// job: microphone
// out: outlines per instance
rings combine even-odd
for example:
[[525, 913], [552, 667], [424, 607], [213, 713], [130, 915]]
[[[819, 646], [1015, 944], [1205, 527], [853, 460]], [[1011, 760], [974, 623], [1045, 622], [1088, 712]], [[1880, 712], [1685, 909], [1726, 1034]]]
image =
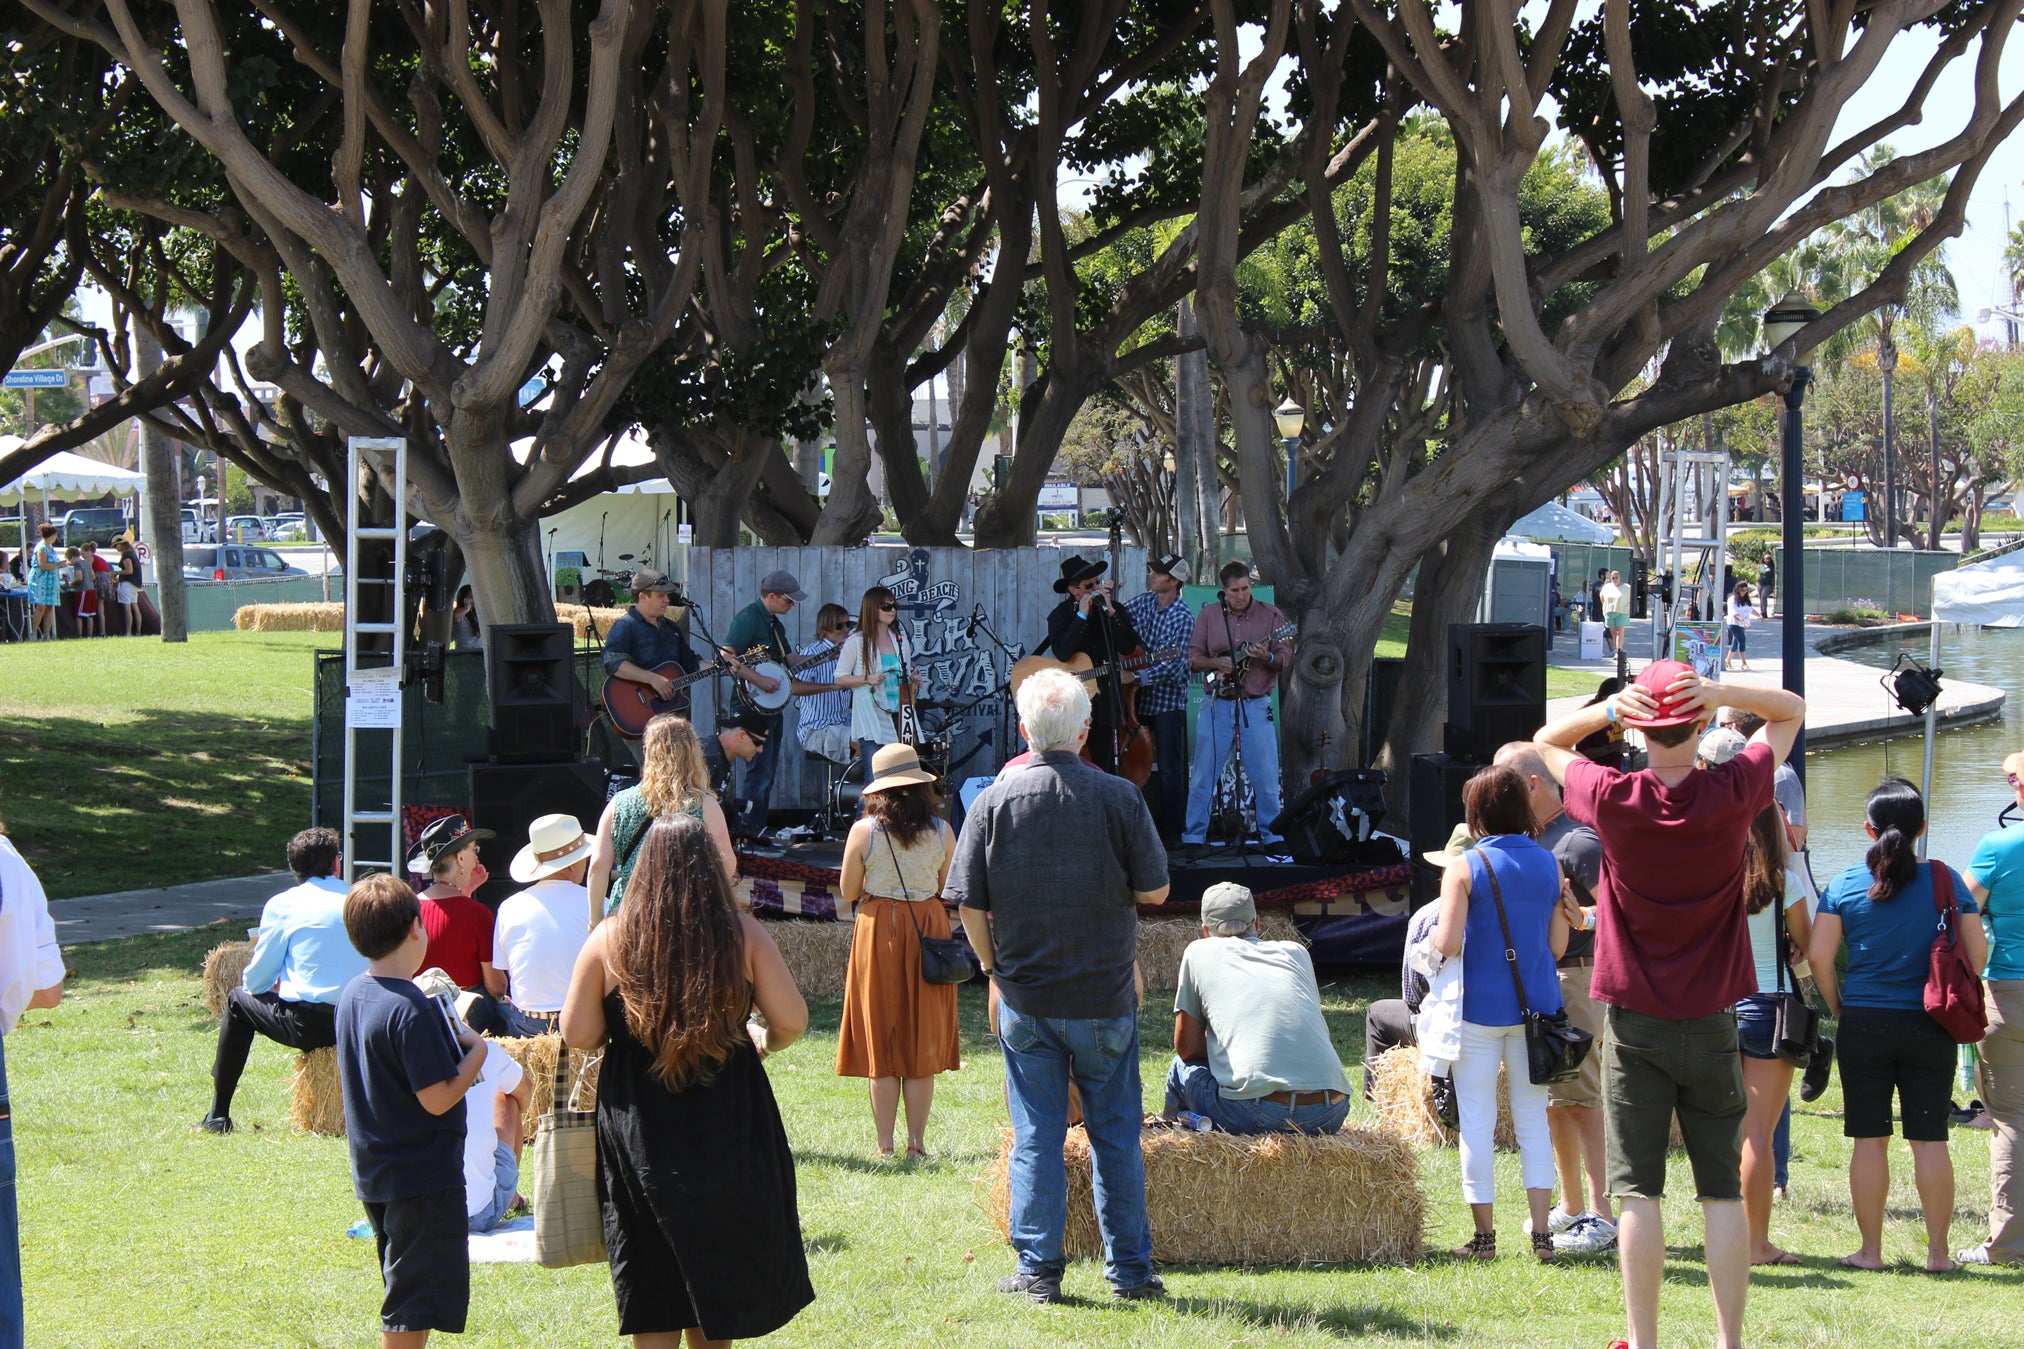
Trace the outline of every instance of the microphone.
[[981, 603], [973, 606], [973, 611], [966, 625], [966, 640], [974, 640], [977, 627], [981, 617]]

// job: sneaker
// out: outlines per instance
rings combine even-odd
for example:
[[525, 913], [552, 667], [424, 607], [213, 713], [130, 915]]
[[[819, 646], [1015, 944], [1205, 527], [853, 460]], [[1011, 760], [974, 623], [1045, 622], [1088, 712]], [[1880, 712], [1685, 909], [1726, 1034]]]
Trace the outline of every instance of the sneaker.
[[1561, 1253], [1581, 1255], [1593, 1255], [1606, 1253], [1616, 1248], [1618, 1233], [1614, 1223], [1591, 1212], [1583, 1214], [1567, 1231], [1552, 1237], [1554, 1248]]
[[1113, 1289], [1113, 1297], [1122, 1301], [1160, 1300], [1167, 1296], [1163, 1282], [1157, 1274], [1153, 1274], [1140, 1284]]
[[216, 1134], [231, 1134], [234, 1130], [234, 1125], [229, 1116], [216, 1116], [207, 1114], [196, 1127], [202, 1130]]
[[1016, 1273], [1000, 1279], [997, 1289], [1002, 1293], [1024, 1297], [1033, 1302], [1045, 1305], [1058, 1304], [1062, 1299], [1062, 1295], [1059, 1276], [1036, 1274]]
[[1819, 1098], [1827, 1088], [1833, 1060], [1835, 1043], [1832, 1037], [1817, 1036], [1813, 1051], [1803, 1075], [1800, 1091], [1801, 1102], [1809, 1103]]
[[1955, 1252], [1955, 1258], [1958, 1264], [1967, 1265], [1992, 1266], [1995, 1264], [1989, 1252], [1988, 1248], [1985, 1244]]
[[[1580, 1223], [1597, 1216], [1592, 1211], [1586, 1210], [1578, 1214], [1569, 1215], [1557, 1205], [1549, 1209], [1548, 1234], [1559, 1234], [1568, 1231]], [[1528, 1235], [1534, 1234], [1532, 1221], [1529, 1217], [1523, 1221], [1523, 1231]]]

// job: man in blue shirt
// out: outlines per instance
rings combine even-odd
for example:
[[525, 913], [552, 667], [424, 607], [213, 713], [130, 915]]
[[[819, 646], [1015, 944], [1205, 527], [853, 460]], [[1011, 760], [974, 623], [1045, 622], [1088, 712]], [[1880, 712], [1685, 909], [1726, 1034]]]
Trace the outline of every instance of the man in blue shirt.
[[1190, 679], [1187, 652], [1193, 632], [1194, 612], [1179, 597], [1191, 574], [1189, 564], [1180, 556], [1164, 556], [1150, 561], [1146, 589], [1124, 605], [1147, 651], [1174, 649], [1180, 653], [1173, 659], [1156, 662], [1137, 672], [1136, 716], [1154, 737], [1155, 771], [1159, 786], [1150, 797], [1163, 842], [1171, 846], [1184, 831], [1189, 780], [1186, 714]]
[[214, 1068], [214, 1098], [199, 1127], [217, 1133], [231, 1133], [230, 1106], [256, 1033], [303, 1052], [336, 1045], [335, 1008], [344, 985], [366, 969], [367, 962], [352, 946], [344, 925], [343, 911], [346, 888], [341, 879], [341, 843], [335, 830], [311, 827], [292, 837], [287, 850], [288, 866], [300, 884], [271, 898], [264, 907], [252, 956], [244, 971], [242, 986], [231, 990], [222, 1019]]
[[[1988, 1240], [1956, 1254], [1960, 1263], [2004, 1265], [2024, 1264], [2024, 1159], [2019, 1156], [2019, 1134], [2024, 1131], [2024, 827], [1999, 828], [1983, 837], [1970, 859], [1963, 879], [1980, 906], [1990, 951], [1985, 972], [1989, 1026], [1979, 1050], [1979, 1087], [1990, 1123], [1991, 1197]], [[2002, 766], [2019, 805], [2024, 805], [2024, 752], [2009, 754]]]

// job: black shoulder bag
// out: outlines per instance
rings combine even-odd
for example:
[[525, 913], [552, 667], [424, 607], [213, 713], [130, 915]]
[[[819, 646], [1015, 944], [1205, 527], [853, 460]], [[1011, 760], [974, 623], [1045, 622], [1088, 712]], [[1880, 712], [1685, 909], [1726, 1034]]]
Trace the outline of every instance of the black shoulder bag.
[[1774, 903], [1778, 905], [1777, 916], [1776, 994], [1773, 1049], [1777, 1058], [1792, 1066], [1803, 1068], [1810, 1063], [1819, 1028], [1819, 1014], [1796, 989], [1787, 989], [1789, 933], [1784, 924], [1784, 898], [1782, 894]]
[[923, 935], [890, 833], [880, 828], [881, 835], [886, 839], [905, 898], [903, 903], [916, 931], [922, 981], [932, 984], [960, 984], [968, 982], [975, 973], [967, 943], [955, 938], [928, 938]]
[[1571, 1024], [1563, 1009], [1548, 1015], [1531, 1011], [1523, 984], [1497, 877], [1488, 852], [1478, 851], [1489, 879], [1505, 945], [1505, 954], [1516, 986], [1525, 1036], [1530, 1080], [1535, 1086], [1568, 1081], [1577, 1077], [1594, 1040], [1589, 1032]]

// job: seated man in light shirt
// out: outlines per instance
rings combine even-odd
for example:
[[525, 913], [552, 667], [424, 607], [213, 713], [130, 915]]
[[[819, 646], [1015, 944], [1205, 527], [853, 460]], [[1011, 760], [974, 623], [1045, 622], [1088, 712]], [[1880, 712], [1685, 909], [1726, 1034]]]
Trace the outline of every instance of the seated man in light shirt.
[[1175, 996], [1175, 1056], [1166, 1083], [1166, 1109], [1170, 1115], [1184, 1109], [1208, 1117], [1220, 1130], [1235, 1134], [1282, 1132], [1333, 1133], [1341, 1128], [1350, 1107], [1348, 1083], [1330, 1038], [1309, 953], [1297, 942], [1260, 940], [1251, 890], [1225, 881], [1209, 887], [1200, 904], [1204, 939], [1192, 943], [1183, 954]]
[[342, 918], [346, 889], [341, 877], [340, 841], [335, 830], [319, 827], [301, 831], [289, 841], [286, 860], [299, 884], [271, 898], [264, 906], [252, 954], [239, 987], [231, 990], [221, 1023], [214, 1069], [214, 1095], [210, 1110], [198, 1126], [213, 1133], [231, 1133], [230, 1106], [256, 1033], [303, 1052], [336, 1045], [335, 1007], [343, 987], [368, 966], [351, 943]]
[[495, 967], [507, 977], [507, 997], [500, 1009], [509, 1035], [534, 1036], [554, 1030], [578, 955], [588, 936], [588, 895], [584, 884], [594, 843], [576, 818], [563, 813], [538, 817], [529, 826], [529, 843], [515, 855], [510, 867], [511, 878], [528, 886], [501, 902], [496, 915], [493, 946]]

